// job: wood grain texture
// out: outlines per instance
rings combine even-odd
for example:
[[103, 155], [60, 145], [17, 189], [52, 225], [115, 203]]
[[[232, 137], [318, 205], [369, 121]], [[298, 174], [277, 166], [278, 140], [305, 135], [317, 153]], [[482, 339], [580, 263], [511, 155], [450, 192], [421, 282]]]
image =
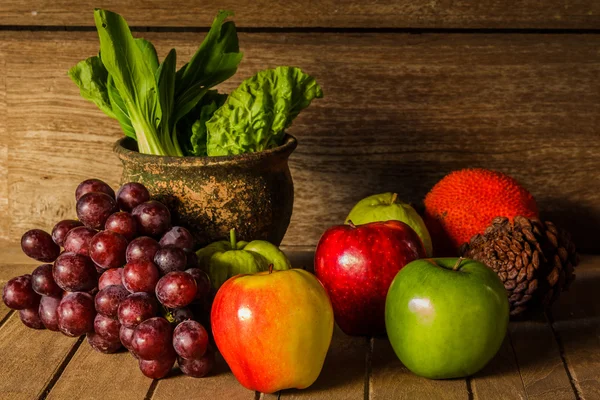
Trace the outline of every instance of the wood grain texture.
[[[8, 215], [9, 208], [8, 205], [8, 159], [9, 137], [5, 123], [7, 107], [6, 100], [6, 64], [7, 56], [5, 52], [5, 46], [0, 43], [0, 122], [0, 150], [0, 194], [0, 215]], [[0, 240], [7, 240], [9, 237], [9, 228], [10, 218], [2, 218], [0, 221]]]
[[562, 294], [559, 302], [555, 304], [552, 311], [553, 325], [575, 386], [581, 399], [593, 399], [600, 398], [600, 290], [600, 265], [597, 258], [584, 257], [577, 273], [577, 278], [568, 292]]
[[[600, 232], [600, 158], [597, 126], [600, 113], [600, 36], [593, 35], [405, 34], [276, 34], [242, 34], [240, 38], [246, 57], [237, 76], [221, 88], [227, 91], [258, 70], [283, 64], [300, 65], [321, 83], [327, 96], [301, 115], [289, 132], [299, 137], [299, 147], [289, 160], [297, 191], [294, 213], [284, 245], [314, 245], [326, 227], [341, 222], [353, 204], [367, 194], [396, 190], [404, 201], [418, 203], [434, 183], [451, 170], [466, 167], [487, 167], [506, 172], [521, 181], [536, 196], [545, 217], [571, 230], [580, 249], [600, 251], [596, 237]], [[35, 227], [50, 229], [58, 219], [74, 216], [74, 189], [80, 180], [93, 176], [116, 184], [121, 168], [111, 150], [112, 142], [121, 136], [117, 124], [78, 96], [77, 88], [69, 81], [65, 71], [79, 60], [97, 51], [97, 34], [76, 32], [1, 33], [0, 40], [11, 55], [6, 60], [6, 129], [10, 136], [8, 162], [9, 240], [16, 241], [25, 230]], [[203, 34], [189, 33], [146, 33], [163, 56], [170, 47], [176, 47], [182, 61], [190, 57]]]
[[528, 399], [544, 399], [551, 398], [555, 400], [576, 398], [560, 354], [559, 348], [550, 326], [545, 319], [537, 321], [526, 321], [510, 324], [509, 329], [510, 339], [515, 353], [518, 366]]
[[471, 379], [471, 389], [475, 400], [479, 399], [483, 400], [488, 399], [527, 399], [527, 395], [519, 370], [514, 352], [510, 343], [510, 339], [506, 337], [499, 351], [493, 359], [479, 372], [474, 375]]
[[369, 382], [369, 400], [404, 399], [418, 400], [443, 399], [451, 400], [456, 399], [469, 399], [466, 382], [462, 379], [450, 380], [431, 380], [417, 376], [409, 371], [398, 359], [387, 339], [373, 339], [372, 360], [372, 369]]
[[240, 27], [306, 27], [417, 28], [598, 28], [600, 8], [594, 0], [550, 0], [542, 3], [534, 0], [511, 2], [496, 0], [427, 1], [389, 0], [374, 1], [340, 0], [328, 0], [320, 1], [300, 0], [295, 2], [260, 0], [255, 1], [209, 0], [201, 3], [191, 0], [177, 0], [170, 2], [159, 2], [148, 0], [107, 0], [99, 1], [37, 0], [25, 2], [17, 0], [4, 0], [0, 6], [0, 25], [28, 25], [87, 26], [93, 24], [92, 10], [96, 7], [107, 8], [124, 14], [133, 26], [167, 26], [186, 27], [209, 26], [217, 10], [228, 9], [236, 11], [236, 21]]
[[36, 398], [40, 395], [76, 342], [76, 338], [69, 338], [58, 333], [46, 330], [35, 330], [25, 327], [20, 321], [17, 313], [13, 313], [8, 320], [0, 329], [0, 352], [2, 361], [0, 365], [0, 393], [2, 398], [14, 400], [30, 400]]
[[94, 350], [84, 341], [79, 348], [63, 372], [60, 378], [48, 395], [46, 399], [59, 400], [70, 398], [92, 400], [100, 400], [121, 398], [126, 399], [143, 399], [153, 380], [146, 377], [139, 370], [138, 363], [130, 353], [124, 352], [109, 355], [100, 353]]
[[159, 380], [152, 396], [152, 400], [171, 400], [175, 399], [182, 400], [211, 399], [221, 398], [235, 400], [255, 400], [255, 392], [246, 389], [239, 384], [220, 355], [217, 355], [217, 363], [213, 373], [201, 379], [196, 379], [190, 378], [182, 374], [179, 370], [172, 376], [167, 379]]
[[288, 390], [282, 391], [279, 399], [292, 400], [298, 399], [349, 400], [360, 400], [365, 399], [366, 358], [369, 347], [368, 338], [347, 336], [336, 325], [330, 348], [321, 373], [315, 383], [305, 390]]

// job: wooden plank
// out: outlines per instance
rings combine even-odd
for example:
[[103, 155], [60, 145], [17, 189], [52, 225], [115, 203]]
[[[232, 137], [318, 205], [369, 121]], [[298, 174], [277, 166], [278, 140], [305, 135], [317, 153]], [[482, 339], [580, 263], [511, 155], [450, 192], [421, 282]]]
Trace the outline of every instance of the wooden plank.
[[577, 278], [568, 292], [562, 295], [559, 302], [554, 305], [552, 312], [552, 316], [554, 320], [553, 327], [556, 333], [575, 387], [581, 399], [591, 399], [600, 398], [600, 293], [598, 289], [600, 285], [600, 257], [588, 257], [583, 258], [580, 266], [577, 271]]
[[[8, 193], [8, 153], [10, 136], [6, 128], [6, 112], [7, 108], [6, 101], [6, 65], [7, 55], [5, 49], [5, 45], [0, 44], [0, 193], [5, 194], [0, 196], [0, 215], [8, 215], [8, 195], [4, 195]], [[2, 218], [0, 221], [0, 240], [9, 240], [9, 218]]]
[[508, 336], [504, 341], [502, 346], [497, 354], [484, 369], [471, 378], [471, 389], [473, 394], [473, 398], [482, 400], [495, 398], [504, 399], [526, 399], [527, 395], [519, 371], [514, 352], [510, 343]]
[[19, 319], [18, 314], [13, 313], [0, 330], [0, 354], [2, 354], [2, 361], [0, 365], [0, 392], [3, 398], [14, 400], [22, 399], [27, 400], [37, 398], [58, 371], [61, 364], [68, 355], [76, 340], [48, 330], [35, 330], [25, 327]]
[[434, 399], [469, 399], [467, 388], [466, 381], [461, 379], [453, 380], [431, 380], [417, 376], [411, 372], [399, 361], [387, 339], [373, 339], [372, 368], [369, 385], [370, 400], [389, 399], [423, 399], [427, 400]]
[[510, 339], [516, 356], [518, 366], [528, 399], [545, 399], [550, 398], [554, 400], [565, 399], [575, 399], [576, 397], [565, 369], [556, 340], [547, 321], [541, 320], [537, 321], [527, 321], [509, 324]]
[[153, 400], [170, 400], [174, 399], [183, 400], [210, 399], [215, 397], [234, 400], [255, 400], [255, 392], [246, 389], [239, 384], [220, 355], [217, 355], [217, 363], [214, 372], [208, 376], [202, 378], [196, 379], [185, 376], [180, 371], [174, 376], [158, 381], [154, 392], [151, 398]]
[[145, 376], [139, 371], [138, 362], [127, 352], [107, 355], [94, 351], [86, 341], [79, 348], [65, 369], [60, 378], [48, 395], [46, 399], [65, 399], [69, 398], [93, 400], [98, 400], [122, 398], [127, 399], [143, 399], [153, 381]]
[[145, 0], [105, 0], [97, 3], [90, 0], [73, 2], [66, 0], [37, 0], [26, 2], [15, 0], [5, 0], [0, 7], [0, 25], [44, 25], [89, 26], [93, 24], [92, 9], [101, 6], [124, 14], [132, 26], [170, 26], [185, 27], [208, 26], [218, 9], [231, 9], [237, 12], [235, 20], [242, 27], [288, 27], [441, 28], [598, 28], [600, 9], [597, 2], [590, 0], [567, 1], [553, 0], [542, 3], [532, 0], [525, 0], [517, 2], [505, 2], [492, 0], [451, 2], [447, 1], [434, 1], [384, 0], [380, 1], [334, 0], [313, 1], [303, 0], [292, 2], [260, 0], [252, 1], [218, 0], [206, 0], [200, 5], [192, 0], [177, 0], [167, 3]]
[[[4, 303], [3, 301], [0, 301], [0, 328], [6, 321], [6, 319], [8, 315], [11, 311]], [[1, 293], [4, 287], [5, 283], [6, 282], [1, 282], [0, 285], [0, 293]]]
[[[237, 76], [221, 88], [228, 92], [244, 78], [258, 70], [279, 65], [299, 65], [316, 77], [325, 90], [325, 99], [316, 102], [295, 123], [289, 132], [299, 137], [299, 147], [289, 160], [296, 187], [294, 214], [284, 245], [315, 245], [323, 231], [332, 224], [341, 223], [352, 205], [367, 194], [396, 190], [404, 201], [419, 203], [433, 184], [449, 171], [465, 167], [486, 167], [509, 173], [522, 182], [536, 196], [544, 216], [571, 231], [580, 249], [599, 251], [600, 217], [600, 161], [598, 157], [597, 118], [600, 113], [600, 45], [600, 35], [486, 34], [441, 35], [377, 34], [243, 33], [240, 38], [245, 57]], [[7, 126], [12, 135], [9, 159], [10, 240], [17, 241], [23, 231], [36, 225], [48, 230], [57, 219], [74, 216], [73, 190], [81, 179], [95, 175], [115, 184], [121, 169], [111, 150], [112, 142], [121, 136], [117, 124], [81, 98], [64, 72], [79, 60], [97, 52], [98, 44], [95, 32], [3, 32], [0, 36], [11, 56], [7, 60]], [[180, 61], [190, 58], [203, 33], [147, 33], [143, 35], [155, 42], [161, 56], [171, 47], [177, 47]]]
[[369, 351], [369, 342], [367, 338], [346, 336], [336, 325], [330, 348], [321, 373], [315, 383], [307, 389], [301, 390], [286, 390], [281, 392], [280, 399], [292, 400], [299, 399], [315, 399], [331, 400], [342, 399], [349, 400], [365, 398], [365, 385], [367, 352]]

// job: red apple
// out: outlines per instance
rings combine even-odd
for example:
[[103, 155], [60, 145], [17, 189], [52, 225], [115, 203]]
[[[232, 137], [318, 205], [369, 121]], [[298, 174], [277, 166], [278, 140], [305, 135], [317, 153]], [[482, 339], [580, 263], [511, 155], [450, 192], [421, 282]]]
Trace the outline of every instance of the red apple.
[[315, 276], [299, 268], [280, 271], [262, 272], [251, 275], [238, 275], [226, 281], [220, 288], [215, 297], [211, 312], [212, 331], [216, 345], [238, 381], [248, 389], [268, 393], [290, 388], [306, 388], [314, 382], [320, 373], [331, 340], [334, 323], [333, 311], [326, 291]]
[[400, 269], [413, 260], [426, 257], [426, 253], [420, 237], [409, 225], [399, 221], [392, 220], [384, 222], [375, 222], [362, 225], [340, 225], [329, 228], [322, 236], [317, 246], [315, 257], [315, 273], [330, 295], [336, 320], [341, 329], [348, 335], [385, 335], [385, 303], [388, 290], [394, 278]]

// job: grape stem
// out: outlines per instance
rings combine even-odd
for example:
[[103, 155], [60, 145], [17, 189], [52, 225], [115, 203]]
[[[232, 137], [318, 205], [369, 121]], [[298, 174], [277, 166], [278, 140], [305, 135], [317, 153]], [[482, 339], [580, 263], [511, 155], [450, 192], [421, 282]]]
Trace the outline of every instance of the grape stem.
[[397, 193], [393, 193], [392, 196], [390, 204], [395, 204], [395, 203], [397, 199], [398, 195]]
[[350, 220], [347, 221], [349, 222], [347, 222], [350, 227], [352, 228], [356, 228], [355, 224]]
[[269, 264], [268, 270], [270, 275], [271, 273], [272, 275], [274, 266], [273, 264]]
[[230, 231], [230, 243], [232, 250], [236, 250], [237, 244], [237, 242], [235, 228], [232, 228]]

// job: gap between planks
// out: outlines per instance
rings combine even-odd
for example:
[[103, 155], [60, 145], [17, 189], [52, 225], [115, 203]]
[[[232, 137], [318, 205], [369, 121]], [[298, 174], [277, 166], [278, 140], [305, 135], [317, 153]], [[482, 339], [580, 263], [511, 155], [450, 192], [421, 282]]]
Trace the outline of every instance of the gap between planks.
[[559, 351], [560, 357], [563, 363], [564, 368], [567, 375], [576, 398], [576, 400], [580, 400], [583, 398], [581, 389], [578, 384], [574, 378], [574, 375], [568, 362], [565, 356], [565, 349], [562, 341], [559, 334], [554, 327], [554, 319], [551, 310], [546, 312], [546, 316], [550, 329], [557, 344]]
[[42, 391], [40, 397], [39, 395], [38, 400], [45, 400], [52, 390], [62, 375], [67, 366], [85, 339], [85, 335], [79, 337], [72, 347], [67, 355], [63, 360], [57, 369], [48, 383]]

